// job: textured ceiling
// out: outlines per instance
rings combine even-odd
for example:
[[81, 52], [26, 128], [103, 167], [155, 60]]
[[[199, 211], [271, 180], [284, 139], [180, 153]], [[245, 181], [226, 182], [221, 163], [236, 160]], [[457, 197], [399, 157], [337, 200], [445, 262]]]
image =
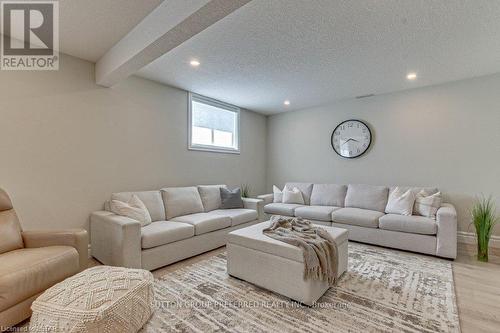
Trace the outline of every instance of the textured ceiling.
[[[379, 94], [500, 72], [500, 1], [486, 0], [377, 0], [336, 1], [330, 0], [254, 0], [144, 68], [137, 75], [222, 100], [246, 108], [269, 114], [309, 107], [366, 94]], [[418, 79], [412, 83], [405, 78], [408, 71], [417, 71]], [[191, 58], [200, 59], [201, 66], [195, 69], [188, 66]], [[282, 104], [287, 98], [292, 102], [288, 108]]]
[[146, 16], [164, 0], [59, 0], [60, 12], [60, 51], [89, 61], [95, 62], [109, 49], [132, 29]]

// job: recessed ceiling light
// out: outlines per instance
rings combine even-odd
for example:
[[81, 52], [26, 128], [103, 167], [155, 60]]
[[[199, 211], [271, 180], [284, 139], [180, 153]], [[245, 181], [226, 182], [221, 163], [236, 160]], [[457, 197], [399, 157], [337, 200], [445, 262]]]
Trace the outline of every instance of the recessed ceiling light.
[[290, 105], [290, 101], [288, 100], [286, 100], [282, 103], [286, 106], [289, 106]]
[[409, 73], [408, 73], [406, 77], [407, 77], [408, 80], [415, 80], [417, 78], [417, 74], [415, 72], [411, 72]]
[[197, 60], [191, 60], [190, 63], [191, 66], [194, 67], [198, 67], [200, 64], [201, 63]]

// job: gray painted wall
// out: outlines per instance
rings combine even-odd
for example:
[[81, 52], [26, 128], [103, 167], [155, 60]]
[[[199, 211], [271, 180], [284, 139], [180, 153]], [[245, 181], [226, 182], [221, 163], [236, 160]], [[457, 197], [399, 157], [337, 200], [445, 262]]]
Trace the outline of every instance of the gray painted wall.
[[[500, 211], [500, 74], [437, 86], [378, 96], [366, 99], [345, 101], [321, 107], [271, 116], [268, 121], [268, 147], [267, 190], [271, 191], [273, 183], [281, 186], [288, 181], [301, 181], [343, 183], [360, 183], [389, 185], [396, 184], [405, 185], [436, 186], [444, 192], [445, 199], [459, 207], [459, 229], [463, 231], [474, 231], [469, 226], [469, 209], [474, 196], [482, 193], [494, 196]], [[342, 121], [351, 118], [362, 119], [370, 125], [374, 138], [371, 149], [361, 158], [350, 160], [339, 157], [331, 148], [330, 137], [335, 126]], [[496, 234], [500, 236], [500, 229], [497, 225]]]
[[45, 229], [87, 227], [89, 213], [100, 209], [112, 192], [119, 191], [158, 189], [163, 186], [223, 183], [230, 185], [251, 184], [255, 194], [264, 192], [266, 165], [266, 117], [244, 110], [241, 115], [241, 155], [187, 151], [187, 92], [133, 77], [110, 89], [94, 85], [94, 64], [64, 55], [58, 72], [0, 72], [0, 183], [11, 195], [25, 229]]

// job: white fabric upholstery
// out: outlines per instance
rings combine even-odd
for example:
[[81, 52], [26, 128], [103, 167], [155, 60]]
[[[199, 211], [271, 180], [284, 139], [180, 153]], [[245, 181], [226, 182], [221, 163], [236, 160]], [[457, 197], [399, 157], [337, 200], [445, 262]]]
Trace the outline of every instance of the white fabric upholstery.
[[166, 210], [166, 219], [169, 220], [175, 217], [180, 216], [197, 213], [200, 213], [204, 211], [204, 209], [198, 189], [195, 187], [172, 187], [170, 188], [165, 188], [161, 189], [163, 199]]
[[428, 193], [431, 194], [437, 193], [439, 191], [437, 188], [433, 187], [421, 187], [401, 186], [391, 186], [389, 189], [389, 194], [393, 192], [396, 188], [399, 188], [401, 191], [406, 192], [407, 190], [411, 190], [415, 195], [416, 196], [419, 192], [423, 190]]
[[273, 185], [273, 200], [272, 202], [278, 203], [282, 203], [283, 201], [283, 194], [282, 190], [275, 185]]
[[332, 216], [332, 221], [338, 223], [348, 224], [371, 228], [377, 228], [378, 226], [379, 218], [385, 214], [378, 211], [374, 211], [370, 210], [355, 208], [341, 208], [341, 209], [333, 211]]
[[[228, 243], [235, 244], [256, 250], [285, 258], [299, 262], [303, 262], [303, 254], [301, 248], [271, 238], [263, 234], [262, 230], [270, 225], [270, 221], [266, 221], [247, 228], [237, 230], [228, 234]], [[329, 232], [339, 244], [347, 241], [348, 235], [347, 230], [336, 228], [331, 228], [324, 226], [319, 226], [326, 228]]]
[[133, 333], [138, 331], [150, 318], [154, 310], [154, 292], [153, 287], [154, 279], [152, 274], [146, 270], [128, 269], [120, 267], [98, 266], [88, 269], [61, 282], [48, 289], [34, 301], [32, 306], [33, 314], [31, 318], [29, 331], [34, 333], [59, 332], [68, 332]]
[[144, 204], [139, 198], [135, 193], [128, 202], [125, 202], [117, 200], [110, 200], [110, 210], [114, 213], [118, 215], [123, 216], [139, 221], [141, 224], [141, 226], [145, 226], [149, 225], [152, 221], [151, 217], [148, 210]]
[[198, 185], [198, 189], [204, 209], [204, 212], [209, 212], [221, 208], [221, 201], [220, 188], [222, 187], [227, 188], [226, 185]]
[[158, 221], [141, 228], [141, 236], [142, 248], [145, 249], [154, 247], [166, 244], [188, 238], [193, 237], [195, 233], [194, 226], [190, 224], [171, 221]]
[[224, 246], [227, 242], [227, 234], [232, 231], [258, 223], [258, 219], [250, 222], [228, 228], [218, 230], [189, 238], [183, 240], [144, 250], [142, 252], [142, 264], [144, 269], [153, 270], [158, 268], [199, 254], [208, 251]]
[[294, 204], [275, 203], [271, 203], [264, 206], [264, 212], [268, 214], [282, 215], [289, 216], [294, 216], [294, 212], [296, 208], [301, 207], [304, 205]]
[[438, 210], [441, 206], [442, 201], [441, 192], [438, 192], [431, 195], [424, 190], [423, 190], [417, 194], [413, 211], [415, 215], [419, 215], [427, 217], [434, 219], [436, 218], [436, 214]]
[[436, 255], [436, 237], [431, 235], [426, 235], [407, 233], [376, 228], [369, 228], [353, 225], [336, 223], [332, 223], [333, 227], [343, 228], [349, 230], [349, 240], [399, 249], [416, 252], [432, 255]]
[[344, 207], [346, 193], [347, 191], [347, 186], [343, 185], [329, 184], [314, 184], [312, 190], [310, 204], [318, 206], [325, 206]]
[[[257, 223], [259, 219], [264, 217], [263, 208], [263, 199], [242, 198], [244, 209], [234, 210], [227, 210], [225, 216], [218, 215], [213, 211], [209, 213], [196, 213], [194, 217], [199, 223], [186, 223], [194, 236], [187, 237], [188, 228], [170, 230], [174, 224], [181, 225], [185, 222], [173, 221], [161, 221], [161, 230], [166, 232], [165, 237], [156, 232], [160, 224], [151, 224], [149, 229], [142, 230], [139, 222], [126, 217], [119, 216], [108, 211], [100, 211], [92, 213], [90, 218], [91, 246], [92, 256], [104, 264], [115, 266], [122, 266], [132, 268], [142, 268], [152, 270], [172, 263], [216, 248], [225, 245], [228, 232]], [[158, 245], [150, 248], [142, 248], [142, 233], [146, 234], [144, 246]], [[242, 224], [242, 220], [248, 220], [250, 215], [256, 219]], [[190, 219], [187, 215], [173, 219]], [[192, 231], [198, 229], [198, 235]], [[207, 229], [212, 231], [204, 233]]]
[[137, 192], [125, 192], [113, 193], [111, 196], [111, 200], [118, 200], [124, 202], [128, 202], [133, 194], [137, 195], [147, 208], [153, 222], [156, 221], [162, 221], [166, 219], [165, 212], [165, 208], [160, 191], [141, 191]]
[[310, 199], [312, 191], [313, 185], [312, 183], [297, 183], [289, 182], [291, 183], [286, 183], [284, 189], [287, 189], [292, 190], [296, 187], [297, 188], [301, 191], [304, 201], [305, 204], [308, 205], [310, 204]]
[[221, 229], [226, 228], [231, 226], [231, 218], [227, 216], [223, 216], [209, 212], [210, 213], [199, 213], [182, 216], [173, 218], [171, 221], [186, 223], [193, 225], [195, 229], [195, 235], [198, 235]]
[[141, 268], [141, 226], [139, 222], [126, 217], [120, 216], [110, 212], [102, 211], [91, 213], [90, 219], [91, 247], [92, 256], [107, 265], [116, 266], [121, 266], [131, 268]]
[[414, 193], [409, 189], [405, 191], [399, 188], [395, 188], [389, 195], [388, 202], [384, 211], [389, 214], [396, 214], [408, 216], [412, 216], [413, 208], [415, 201], [416, 197]]
[[441, 207], [437, 212], [437, 244], [436, 255], [443, 257], [455, 259], [457, 254], [457, 213], [453, 205], [444, 203]]
[[332, 221], [332, 212], [341, 208], [337, 207], [329, 206], [303, 206], [295, 209], [295, 216], [307, 219], [326, 221]]
[[283, 192], [283, 203], [288, 204], [299, 204], [303, 205], [304, 203], [304, 199], [301, 191], [297, 188], [296, 187], [291, 190], [286, 188]]
[[388, 196], [388, 188], [383, 186], [361, 185], [349, 184], [347, 192], [345, 202], [345, 207], [358, 208], [382, 212], [384, 212], [387, 204]]
[[437, 233], [437, 226], [436, 222], [432, 219], [420, 216], [406, 216], [394, 214], [389, 214], [382, 216], [379, 220], [379, 228], [382, 229], [411, 233], [419, 234], [434, 235]]
[[[302, 251], [297, 247], [273, 239], [262, 234], [262, 229], [268, 226], [270, 222], [264, 222], [248, 228], [238, 230], [228, 234], [227, 255], [228, 259], [227, 268], [229, 274], [285, 296], [308, 305], [313, 305], [329, 288], [327, 282], [310, 279], [303, 279], [304, 267]], [[338, 250], [338, 278], [346, 271], [348, 266], [348, 253], [347, 230], [325, 227], [337, 242]]]
[[211, 211], [211, 214], [213, 214], [230, 217], [232, 226], [238, 225], [258, 219], [258, 214], [257, 210], [249, 209], [242, 209], [238, 208], [236, 209], [222, 209]]

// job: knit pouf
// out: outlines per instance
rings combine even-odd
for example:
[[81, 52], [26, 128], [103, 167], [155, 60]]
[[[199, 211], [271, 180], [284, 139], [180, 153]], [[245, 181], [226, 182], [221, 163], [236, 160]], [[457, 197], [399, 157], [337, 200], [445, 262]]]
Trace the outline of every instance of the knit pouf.
[[55, 285], [46, 291], [32, 303], [33, 312], [30, 324], [30, 332], [97, 332], [101, 333], [136, 332], [148, 321], [153, 312], [153, 302], [154, 298], [152, 274], [146, 270], [104, 266], [98, 266], [86, 270]]

